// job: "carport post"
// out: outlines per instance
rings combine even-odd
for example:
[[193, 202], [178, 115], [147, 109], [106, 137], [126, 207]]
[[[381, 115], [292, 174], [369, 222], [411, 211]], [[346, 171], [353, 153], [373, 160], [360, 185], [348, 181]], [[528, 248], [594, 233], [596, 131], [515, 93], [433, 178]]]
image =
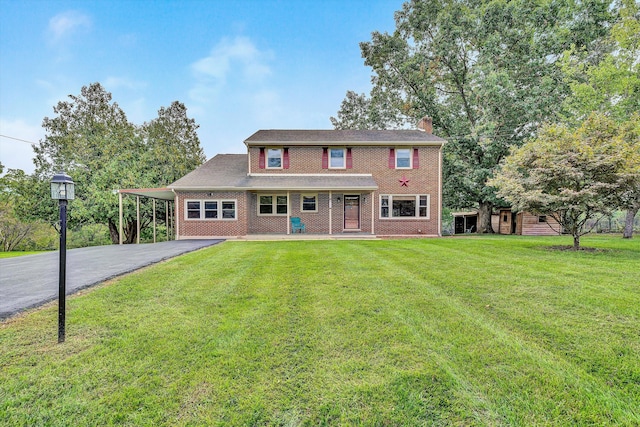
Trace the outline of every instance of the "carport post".
[[140, 196], [136, 196], [136, 243], [140, 245]]
[[166, 229], [167, 241], [169, 241], [169, 227], [170, 229], [169, 220], [169, 210], [168, 201], [165, 201], [165, 221]]
[[153, 243], [156, 243], [156, 198], [152, 199], [153, 213]]
[[119, 231], [119, 244], [122, 245], [123, 243], [123, 197], [122, 192], [119, 192], [119, 227], [118, 225]]

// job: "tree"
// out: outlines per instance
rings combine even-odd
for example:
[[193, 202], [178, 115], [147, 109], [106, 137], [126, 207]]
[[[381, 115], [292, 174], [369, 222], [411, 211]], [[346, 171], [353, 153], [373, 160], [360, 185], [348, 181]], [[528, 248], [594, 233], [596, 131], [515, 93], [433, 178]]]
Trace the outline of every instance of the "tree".
[[[76, 198], [69, 208], [69, 222], [71, 226], [84, 223], [100, 223], [108, 225], [113, 244], [119, 241], [118, 223], [118, 198], [114, 190], [124, 188], [147, 188], [167, 185], [183, 174], [201, 164], [204, 158], [196, 132], [197, 126], [193, 120], [187, 117], [185, 106], [176, 101], [168, 108], [160, 108], [159, 117], [139, 128], [129, 122], [123, 110], [112, 99], [112, 95], [97, 82], [82, 88], [79, 96], [69, 95], [70, 101], [61, 101], [54, 107], [55, 117], [43, 119], [43, 126], [47, 132], [46, 138], [35, 149], [36, 175], [40, 182], [47, 182], [55, 171], [65, 170], [76, 182]], [[137, 226], [133, 199], [127, 197], [123, 228], [127, 244], [136, 241]], [[151, 223], [151, 210], [143, 206], [140, 228], [144, 228]]]
[[[413, 0], [404, 4], [402, 10], [396, 13], [396, 31], [392, 34], [373, 32], [372, 41], [360, 44], [365, 64], [373, 69], [371, 94], [369, 98], [347, 96], [336, 118], [331, 119], [335, 128], [363, 126], [362, 122], [370, 122], [373, 127], [403, 127], [417, 122], [424, 115], [432, 116], [435, 132], [449, 140], [444, 149], [445, 205], [462, 208], [476, 204], [479, 208], [479, 232], [491, 231], [490, 217], [493, 205], [499, 201], [487, 182], [512, 146], [518, 146], [537, 129], [540, 123], [558, 115], [563, 100], [569, 92], [557, 60], [572, 45], [583, 48], [606, 34], [606, 24], [610, 17], [606, 2], [533, 2], [526, 0], [509, 1]], [[381, 111], [376, 117], [371, 112], [376, 110]]]
[[543, 127], [539, 135], [511, 153], [505, 160], [498, 174], [488, 183], [498, 188], [498, 195], [509, 201], [514, 208], [550, 216], [557, 220], [566, 232], [573, 236], [573, 249], [578, 250], [580, 246], [580, 236], [589, 231], [584, 227], [587, 221], [599, 215], [604, 215], [619, 206], [624, 195], [636, 185], [640, 176], [640, 154], [633, 140], [639, 135], [640, 116], [636, 116], [636, 128], [628, 131], [621, 131], [614, 121], [602, 115], [592, 114], [577, 130], [572, 130], [566, 125], [553, 124]]
[[183, 103], [175, 101], [167, 108], [161, 107], [158, 111], [158, 117], [142, 126], [141, 133], [148, 149], [146, 158], [149, 163], [149, 173], [154, 173], [153, 177], [147, 177], [160, 185], [167, 185], [177, 180], [203, 163], [206, 159], [197, 134], [198, 124], [187, 116], [187, 109]]
[[[640, 111], [640, 37], [640, 6], [635, 0], [621, 0], [615, 5], [619, 13], [608, 37], [603, 40], [597, 54], [575, 48], [565, 53], [564, 68], [573, 94], [564, 102], [567, 110], [565, 121], [577, 124], [594, 111], [605, 113], [619, 124], [623, 128], [633, 128], [633, 115]], [[632, 238], [634, 219], [640, 209], [640, 182], [628, 195], [621, 207], [627, 211], [623, 238]]]
[[32, 178], [26, 175], [22, 170], [16, 169], [9, 169], [3, 176], [4, 168], [0, 162], [0, 246], [3, 251], [12, 251], [25, 239], [30, 236], [35, 225], [35, 218], [33, 214], [36, 207], [31, 202], [36, 199], [30, 197], [32, 191], [35, 187]]

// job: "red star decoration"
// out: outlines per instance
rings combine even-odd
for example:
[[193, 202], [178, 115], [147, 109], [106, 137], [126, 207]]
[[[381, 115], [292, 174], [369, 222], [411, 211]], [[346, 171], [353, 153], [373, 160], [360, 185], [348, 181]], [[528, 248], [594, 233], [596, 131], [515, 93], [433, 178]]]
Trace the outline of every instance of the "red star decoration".
[[408, 183], [411, 181], [404, 176], [402, 176], [402, 177], [399, 181], [401, 184], [401, 186], [407, 186], [408, 188]]

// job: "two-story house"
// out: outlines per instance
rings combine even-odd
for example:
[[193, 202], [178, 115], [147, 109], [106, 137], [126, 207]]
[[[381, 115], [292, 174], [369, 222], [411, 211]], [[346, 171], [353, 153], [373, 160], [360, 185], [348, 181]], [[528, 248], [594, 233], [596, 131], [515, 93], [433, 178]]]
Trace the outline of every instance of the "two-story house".
[[442, 148], [445, 140], [431, 134], [431, 121], [423, 119], [419, 130], [260, 130], [245, 140], [247, 154], [219, 154], [168, 187], [175, 193], [176, 238], [181, 239], [241, 236], [260, 234], [292, 234], [292, 218], [299, 218], [306, 233], [334, 235], [349, 233], [362, 233], [380, 236], [409, 235], [441, 236], [442, 176]]

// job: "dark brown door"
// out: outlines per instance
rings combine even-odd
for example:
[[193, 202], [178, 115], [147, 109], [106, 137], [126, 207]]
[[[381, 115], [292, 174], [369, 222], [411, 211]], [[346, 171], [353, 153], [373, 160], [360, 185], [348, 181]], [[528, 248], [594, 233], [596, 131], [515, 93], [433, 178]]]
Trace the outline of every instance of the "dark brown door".
[[344, 230], [356, 230], [360, 229], [360, 196], [344, 196]]

